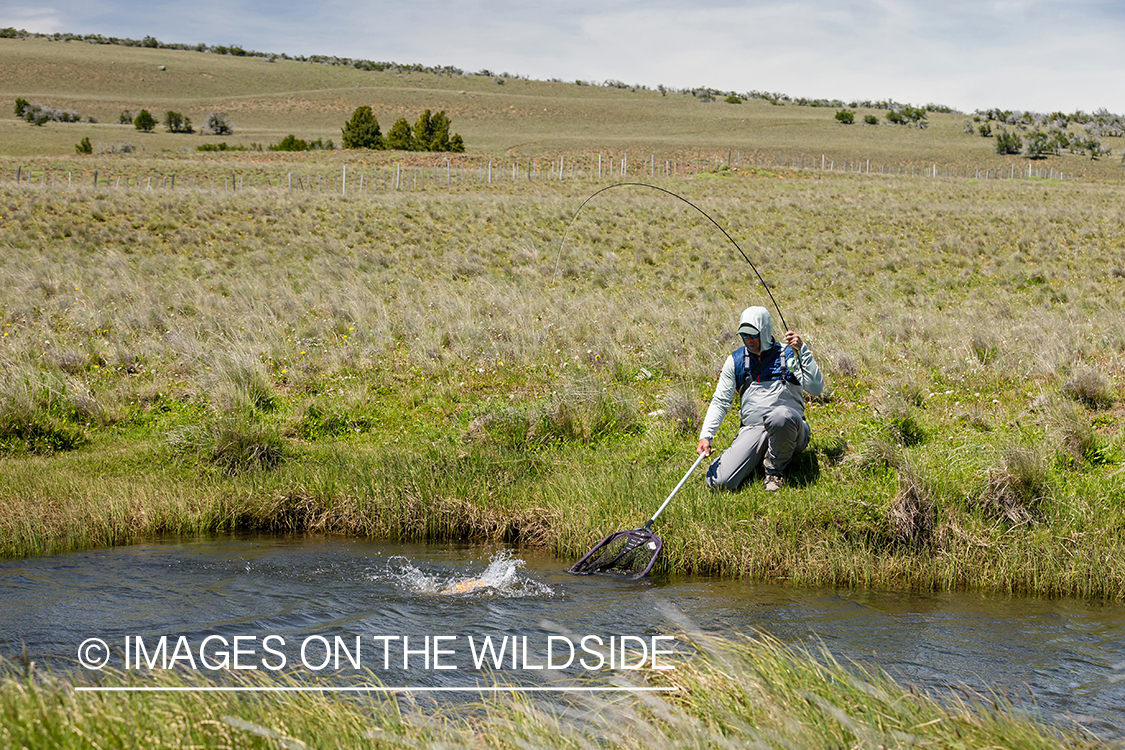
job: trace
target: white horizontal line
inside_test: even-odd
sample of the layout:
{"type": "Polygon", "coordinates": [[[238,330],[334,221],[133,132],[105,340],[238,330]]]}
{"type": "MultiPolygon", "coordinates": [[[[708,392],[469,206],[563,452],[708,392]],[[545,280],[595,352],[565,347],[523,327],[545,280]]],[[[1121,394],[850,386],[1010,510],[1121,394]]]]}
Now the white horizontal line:
{"type": "Polygon", "coordinates": [[[675,687],[506,687],[502,686],[429,687],[382,687],[370,686],[348,687],[315,687],[279,686],[275,687],[231,686],[196,687],[188,686],[129,686],[83,687],[75,687],[76,692],[374,692],[378,693],[413,692],[468,692],[489,693],[512,692],[678,692],[679,688],[675,687]]]}

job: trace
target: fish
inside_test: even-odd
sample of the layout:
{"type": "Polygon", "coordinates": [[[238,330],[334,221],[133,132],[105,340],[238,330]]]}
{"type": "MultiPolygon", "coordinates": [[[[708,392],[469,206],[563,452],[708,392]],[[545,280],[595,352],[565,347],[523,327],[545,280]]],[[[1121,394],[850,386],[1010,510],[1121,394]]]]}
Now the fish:
{"type": "Polygon", "coordinates": [[[438,592],[443,595],[462,594],[467,593],[489,586],[487,582],[479,578],[461,581],[451,585],[438,592]]]}

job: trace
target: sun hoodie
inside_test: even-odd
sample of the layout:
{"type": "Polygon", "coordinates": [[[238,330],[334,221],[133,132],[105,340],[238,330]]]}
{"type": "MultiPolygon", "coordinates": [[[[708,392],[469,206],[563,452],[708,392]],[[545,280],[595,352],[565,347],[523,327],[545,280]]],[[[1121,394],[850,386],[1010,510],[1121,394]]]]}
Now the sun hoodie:
{"type": "Polygon", "coordinates": [[[763,307],[750,307],[743,312],[738,327],[748,323],[759,331],[763,343],[761,355],[755,356],[741,346],[726,359],[701,429],[700,438],[710,440],[714,438],[737,393],[736,374],[740,371],[744,372],[743,389],[740,398],[740,418],[742,427],[764,424],[766,414],[779,404],[789,405],[803,415],[804,405],[803,390],[815,396],[823,392],[824,386],[823,376],[808,347],[803,342],[799,353],[773,339],[770,313],[763,307]]]}

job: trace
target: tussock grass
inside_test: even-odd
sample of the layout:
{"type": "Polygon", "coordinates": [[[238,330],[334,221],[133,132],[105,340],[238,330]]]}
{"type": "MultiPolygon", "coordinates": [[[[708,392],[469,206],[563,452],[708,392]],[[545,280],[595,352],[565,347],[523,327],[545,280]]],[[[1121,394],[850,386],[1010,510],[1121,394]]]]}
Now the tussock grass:
{"type": "Polygon", "coordinates": [[[285,445],[277,427],[257,420],[252,414],[238,413],[218,418],[209,425],[194,425],[177,428],[168,435],[167,444],[175,456],[203,461],[230,475],[236,475],[248,472],[273,469],[280,465],[285,459],[285,445]]]}
{"type": "Polygon", "coordinates": [[[1110,380],[1101,372],[1086,366],[1075,373],[1063,384],[1062,391],[1066,396],[1092,409],[1109,409],[1113,404],[1115,399],[1110,380]]]}
{"type": "Polygon", "coordinates": [[[1050,493],[1050,476],[1048,466],[1041,449],[1016,446],[1006,450],[999,463],[988,470],[985,489],[981,495],[980,501],[986,513],[1016,525],[1027,524],[1040,518],[1041,506],[1050,493]]]}
{"type": "MultiPolygon", "coordinates": [[[[234,193],[0,189],[0,240],[10,272],[0,277],[0,351],[9,395],[50,380],[54,401],[6,396],[10,415],[29,403],[85,435],[86,444],[40,457],[25,450],[0,464],[6,556],[208,530],[289,528],[419,539],[531,540],[570,559],[610,531],[642,523],[689,465],[696,437],[687,428],[709,397],[724,356],[738,346],[733,328],[743,306],[763,301],[755,278],[697,216],[650,192],[617,191],[587,205],[561,249],[557,243],[585,192],[571,183],[342,197],[250,190],[234,193]],[[231,457],[212,462],[219,417],[246,419],[231,457]],[[169,462],[168,435],[183,434],[183,460],[169,462]]],[[[986,589],[1124,597],[1120,413],[1113,407],[1092,411],[1059,393],[1085,367],[1118,390],[1125,354],[1124,279],[1116,276],[1125,220],[1115,186],[970,183],[896,178],[728,173],[667,183],[717,217],[767,274],[788,322],[805,336],[828,375],[831,393],[806,405],[814,440],[779,497],[766,498],[758,485],[727,499],[690,482],[661,519],[662,569],[785,578],[800,583],[986,589]],[[1050,462],[1035,524],[996,523],[1006,489],[988,484],[989,472],[1011,445],[1043,445],[1050,462]],[[918,480],[934,510],[926,545],[903,544],[888,516],[906,480],[918,480]]],[[[729,419],[718,445],[734,435],[729,419]]]]}

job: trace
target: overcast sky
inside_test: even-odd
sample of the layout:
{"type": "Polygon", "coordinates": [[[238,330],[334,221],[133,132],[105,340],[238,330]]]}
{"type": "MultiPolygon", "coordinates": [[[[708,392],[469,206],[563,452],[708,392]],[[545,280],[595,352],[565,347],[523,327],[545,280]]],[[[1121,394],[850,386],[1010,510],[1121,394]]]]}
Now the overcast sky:
{"type": "Polygon", "coordinates": [[[145,0],[0,0],[0,24],[37,32],[89,33],[138,39],[151,35],[164,42],[236,45],[253,51],[307,55],[315,54],[429,65],[451,65],[472,73],[484,69],[541,79],[604,81],[682,88],[706,86],[725,91],[766,91],[813,98],[888,99],[918,105],[937,102],[966,111],[995,107],[1043,112],[1106,109],[1125,114],[1125,0],[580,0],[401,0],[392,3],[357,0],[191,0],[173,3],[145,0]]]}

